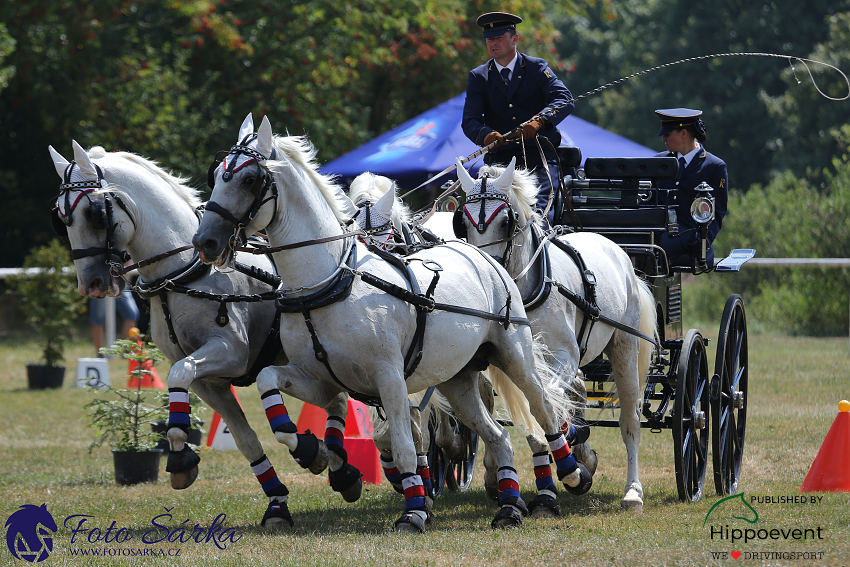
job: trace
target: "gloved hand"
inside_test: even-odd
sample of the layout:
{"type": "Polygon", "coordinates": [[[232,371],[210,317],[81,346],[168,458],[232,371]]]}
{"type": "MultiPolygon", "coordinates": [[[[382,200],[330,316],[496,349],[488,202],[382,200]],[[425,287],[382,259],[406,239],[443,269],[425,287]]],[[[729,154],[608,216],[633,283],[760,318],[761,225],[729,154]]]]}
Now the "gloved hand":
{"type": "Polygon", "coordinates": [[[536,136],[538,131],[543,127],[545,123],[545,119],[539,116],[535,116],[526,124],[522,128],[522,137],[525,139],[532,139],[536,136]]]}
{"type": "Polygon", "coordinates": [[[501,133],[494,131],[489,132],[491,133],[486,134],[483,143],[485,146],[496,141],[496,145],[493,147],[498,147],[506,143],[504,138],[501,133]]]}

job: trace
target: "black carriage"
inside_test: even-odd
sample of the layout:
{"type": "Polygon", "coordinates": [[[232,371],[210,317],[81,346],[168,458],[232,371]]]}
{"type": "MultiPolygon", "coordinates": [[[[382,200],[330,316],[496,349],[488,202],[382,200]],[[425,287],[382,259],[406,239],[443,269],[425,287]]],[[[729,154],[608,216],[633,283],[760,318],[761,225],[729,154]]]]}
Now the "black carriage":
{"type": "MultiPolygon", "coordinates": [[[[736,250],[713,266],[707,266],[705,257],[707,228],[715,213],[711,187],[704,186],[691,207],[703,244],[700,252],[688,264],[672,265],[660,244],[662,234],[679,235],[675,209],[679,192],[656,187],[658,179],[678,176],[678,161],[674,158],[653,158],[588,158],[583,169],[564,177],[562,187],[554,201],[556,223],[574,230],[592,231],[604,235],[620,245],[631,258],[636,272],[648,282],[655,298],[657,322],[661,349],[655,349],[643,396],[641,427],[657,432],[668,428],[672,432],[678,497],[683,501],[696,501],[702,497],[708,463],[710,442],[715,490],[720,496],[737,492],[745,439],[748,383],[748,357],[746,316],[742,298],[735,293],[727,299],[720,324],[713,370],[710,374],[706,345],[710,341],[697,329],[682,329],[682,274],[736,271],[756,253],[749,249],[736,250]]],[[[469,437],[470,445],[464,457],[452,459],[432,448],[437,488],[447,476],[450,488],[465,488],[471,480],[477,449],[477,437],[458,422],[458,432],[469,437]]],[[[618,400],[611,395],[611,367],[603,356],[582,368],[588,393],[588,409],[619,409],[618,400]]],[[[561,148],[559,154],[564,168],[575,167],[582,162],[578,148],[561,148]]],[[[619,427],[617,419],[588,419],[589,426],[619,427]]]]}

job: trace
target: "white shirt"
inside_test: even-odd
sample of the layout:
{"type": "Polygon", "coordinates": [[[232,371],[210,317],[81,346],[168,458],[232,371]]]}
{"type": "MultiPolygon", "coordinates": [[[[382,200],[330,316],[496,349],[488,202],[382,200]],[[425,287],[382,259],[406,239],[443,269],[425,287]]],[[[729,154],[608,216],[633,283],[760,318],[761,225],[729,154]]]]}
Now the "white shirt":
{"type": "Polygon", "coordinates": [[[494,62],[497,68],[497,72],[501,74],[501,70],[506,67],[510,72],[509,76],[509,80],[512,78],[514,69],[518,59],[518,51],[514,57],[508,65],[504,66],[500,65],[494,58],[494,62]]]}
{"type": "Polygon", "coordinates": [[[685,161],[685,167],[687,167],[696,155],[702,148],[701,144],[698,143],[696,148],[688,153],[684,155],[677,152],[679,157],[684,157],[685,161]]]}

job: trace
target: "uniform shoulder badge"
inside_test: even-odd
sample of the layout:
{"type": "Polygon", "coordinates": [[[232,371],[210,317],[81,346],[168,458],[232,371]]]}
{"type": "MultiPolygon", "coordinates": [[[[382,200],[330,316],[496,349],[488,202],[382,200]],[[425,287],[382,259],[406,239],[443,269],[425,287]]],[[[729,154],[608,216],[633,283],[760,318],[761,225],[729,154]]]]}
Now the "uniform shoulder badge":
{"type": "Polygon", "coordinates": [[[719,185],[719,188],[724,188],[725,186],[725,179],[721,178],[719,185]]]}
{"type": "Polygon", "coordinates": [[[544,71],[546,78],[551,79],[553,76],[550,72],[548,68],[544,71]]]}

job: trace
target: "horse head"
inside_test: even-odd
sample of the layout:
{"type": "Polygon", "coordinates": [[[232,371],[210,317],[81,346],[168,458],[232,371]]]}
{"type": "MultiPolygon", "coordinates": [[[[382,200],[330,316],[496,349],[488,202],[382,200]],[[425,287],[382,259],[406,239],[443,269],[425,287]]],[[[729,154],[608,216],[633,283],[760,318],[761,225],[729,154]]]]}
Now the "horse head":
{"type": "Polygon", "coordinates": [[[506,240],[513,236],[519,221],[515,197],[512,186],[516,177],[519,173],[515,168],[516,159],[512,158],[508,168],[482,168],[477,179],[473,179],[458,160],[457,164],[458,174],[466,199],[465,203],[455,211],[453,221],[455,235],[460,238],[466,238],[469,243],[484,248],[493,257],[504,263],[510,254],[510,242],[506,240]]]}
{"type": "Polygon", "coordinates": [[[268,117],[264,117],[259,129],[254,133],[253,115],[249,114],[240,128],[236,144],[228,151],[219,152],[208,173],[208,180],[212,193],[199,227],[191,241],[204,261],[221,267],[232,263],[234,250],[245,240],[245,236],[264,229],[268,231],[281,227],[285,239],[310,238],[307,234],[330,230],[340,231],[340,223],[349,219],[343,202],[344,192],[329,178],[319,173],[315,160],[315,150],[306,138],[290,136],[284,137],[273,135],[268,117]]]}
{"type": "MultiPolygon", "coordinates": [[[[108,295],[117,296],[123,290],[124,280],[117,275],[117,270],[130,258],[124,248],[132,236],[134,225],[121,198],[106,190],[110,183],[105,179],[103,169],[93,162],[90,156],[77,142],[73,141],[74,160],[69,162],[51,146],[49,150],[57,172],[62,180],[59,195],[52,214],[54,227],[60,236],[66,236],[70,242],[77,273],[78,290],[81,295],[102,298],[108,295]]],[[[91,153],[103,154],[102,148],[92,148],[91,153]]]]}
{"type": "Polygon", "coordinates": [[[396,184],[388,178],[366,172],[356,177],[352,182],[349,193],[349,200],[354,208],[352,218],[356,224],[358,229],[363,231],[379,242],[385,242],[392,243],[396,234],[403,234],[404,226],[410,222],[410,213],[408,208],[396,195],[396,184]]]}
{"type": "Polygon", "coordinates": [[[252,114],[248,114],[240,128],[235,145],[220,158],[216,157],[208,172],[208,184],[213,191],[200,225],[191,242],[199,252],[202,261],[220,266],[230,265],[233,260],[235,247],[245,242],[245,236],[263,228],[273,219],[277,197],[277,188],[267,165],[267,160],[275,160],[277,156],[272,129],[268,117],[264,117],[259,128],[255,134],[252,114]],[[271,207],[265,205],[273,200],[271,207]]]}

